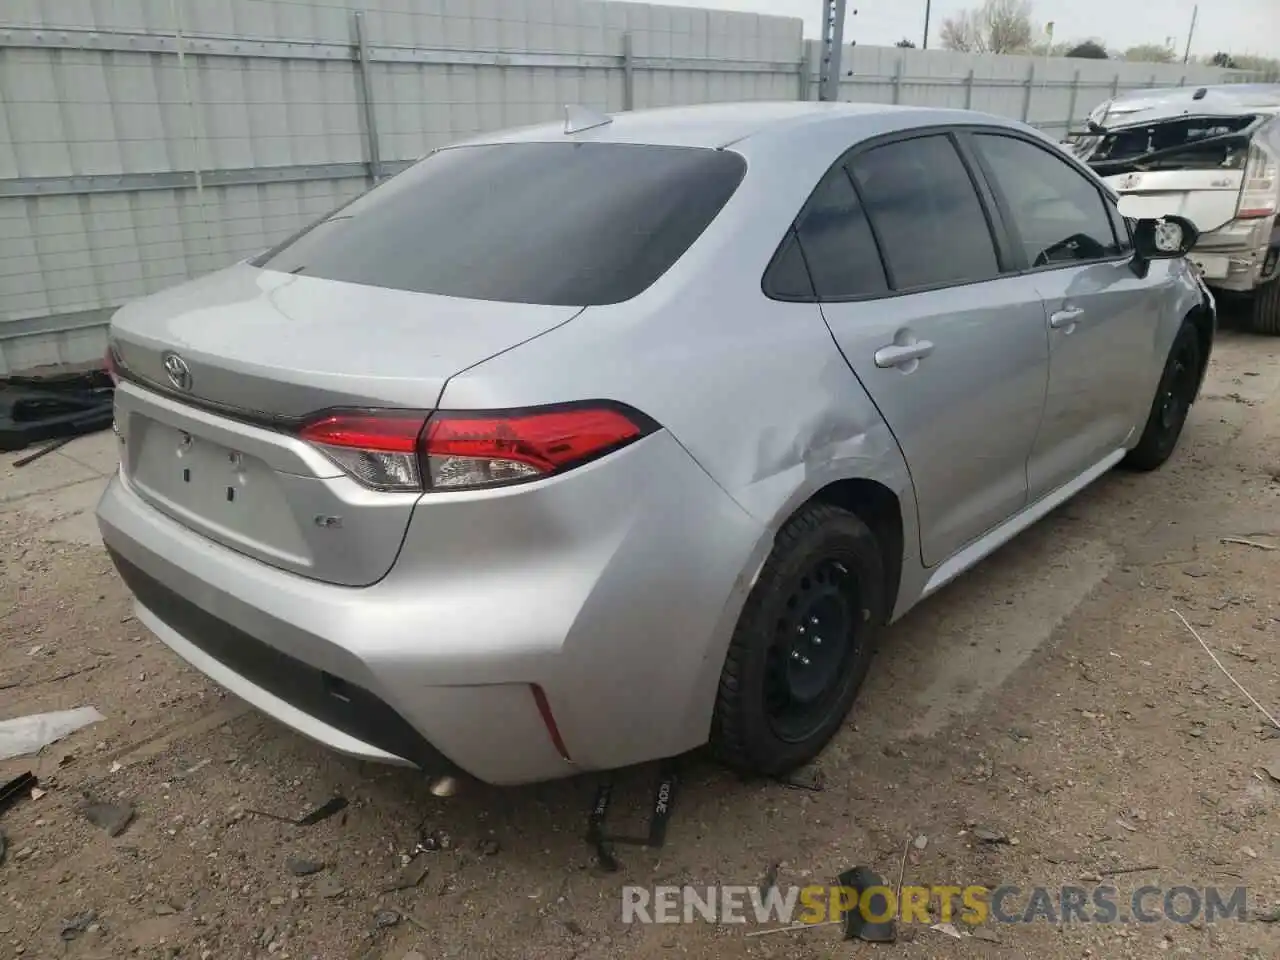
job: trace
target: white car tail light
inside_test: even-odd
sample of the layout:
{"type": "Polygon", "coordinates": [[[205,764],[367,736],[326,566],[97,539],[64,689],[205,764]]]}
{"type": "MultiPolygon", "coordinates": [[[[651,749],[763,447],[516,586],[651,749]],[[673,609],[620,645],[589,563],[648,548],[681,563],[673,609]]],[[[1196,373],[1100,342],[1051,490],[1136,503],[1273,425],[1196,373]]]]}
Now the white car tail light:
{"type": "Polygon", "coordinates": [[[1278,179],[1280,171],[1276,155],[1259,143],[1253,143],[1249,148],[1237,211],[1237,219],[1252,219],[1269,217],[1277,212],[1278,179]]]}
{"type": "Polygon", "coordinates": [[[307,423],[298,435],[316,446],[356,481],[372,489],[391,491],[460,490],[506,485],[541,478],[577,467],[627,445],[658,428],[649,418],[621,405],[600,402],[527,409],[519,411],[439,412],[429,415],[407,411],[330,411],[307,423]]]}

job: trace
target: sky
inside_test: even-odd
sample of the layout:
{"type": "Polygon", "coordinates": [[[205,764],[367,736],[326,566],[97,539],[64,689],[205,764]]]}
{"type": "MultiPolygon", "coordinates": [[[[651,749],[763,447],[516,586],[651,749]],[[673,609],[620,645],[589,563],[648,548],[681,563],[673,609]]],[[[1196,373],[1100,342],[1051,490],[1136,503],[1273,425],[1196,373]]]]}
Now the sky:
{"type": "MultiPolygon", "coordinates": [[[[1033,15],[1038,27],[1053,20],[1055,41],[1100,37],[1110,48],[1122,50],[1142,43],[1163,43],[1170,37],[1177,52],[1183,52],[1194,9],[1199,4],[1199,14],[1191,48],[1192,55],[1210,55],[1219,51],[1280,57],[1280,0],[1032,0],[1033,15]]],[[[891,45],[906,36],[920,46],[926,0],[847,0],[847,10],[858,9],[857,16],[846,15],[845,39],[869,45],[891,45]]],[[[682,0],[689,5],[804,18],[806,36],[818,37],[823,0],[682,0]]],[[[939,45],[939,29],[944,18],[966,8],[977,6],[981,0],[933,0],[930,30],[930,46],[939,45]]]]}

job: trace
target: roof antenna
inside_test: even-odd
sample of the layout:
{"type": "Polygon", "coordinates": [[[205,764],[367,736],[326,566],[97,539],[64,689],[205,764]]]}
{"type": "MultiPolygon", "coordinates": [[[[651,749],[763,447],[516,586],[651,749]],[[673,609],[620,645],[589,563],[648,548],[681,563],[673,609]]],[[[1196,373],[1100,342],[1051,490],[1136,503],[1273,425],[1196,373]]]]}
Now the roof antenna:
{"type": "Polygon", "coordinates": [[[564,133],[568,135],[607,125],[613,122],[610,116],[602,114],[581,105],[565,104],[565,126],[564,133]]]}

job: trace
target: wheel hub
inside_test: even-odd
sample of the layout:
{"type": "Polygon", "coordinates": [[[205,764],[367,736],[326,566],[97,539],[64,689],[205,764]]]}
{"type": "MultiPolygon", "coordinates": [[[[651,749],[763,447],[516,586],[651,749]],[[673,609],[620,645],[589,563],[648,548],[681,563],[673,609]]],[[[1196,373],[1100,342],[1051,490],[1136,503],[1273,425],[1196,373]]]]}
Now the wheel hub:
{"type": "Polygon", "coordinates": [[[804,739],[825,722],[832,704],[837,700],[846,667],[857,648],[860,622],[865,618],[858,599],[857,579],[839,561],[827,560],[815,565],[810,571],[799,577],[785,603],[782,616],[777,621],[766,670],[765,708],[772,726],[781,739],[795,741],[804,739]]]}
{"type": "Polygon", "coordinates": [[[1188,352],[1188,348],[1184,347],[1176,357],[1161,402],[1160,421],[1163,428],[1167,430],[1174,428],[1185,415],[1190,403],[1194,380],[1194,370],[1188,352]]]}

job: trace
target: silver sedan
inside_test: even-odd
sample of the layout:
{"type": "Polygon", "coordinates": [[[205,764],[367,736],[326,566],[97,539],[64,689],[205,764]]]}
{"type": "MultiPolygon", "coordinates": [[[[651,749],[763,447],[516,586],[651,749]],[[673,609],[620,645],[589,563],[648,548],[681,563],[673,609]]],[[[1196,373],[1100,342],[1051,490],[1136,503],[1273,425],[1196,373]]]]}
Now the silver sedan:
{"type": "Polygon", "coordinates": [[[971,112],[853,104],[753,103],[598,116],[572,108],[565,122],[484,137],[436,152],[262,255],[120,309],[110,327],[121,466],[97,510],[103,536],[148,628],[199,670],[282,722],[346,754],[511,785],[672,756],[706,743],[741,771],[776,776],[814,757],[845,721],[887,624],[1116,465],[1152,470],[1171,455],[1206,368],[1217,322],[1213,300],[1183,256],[1197,233],[1185,219],[1126,220],[1100,178],[1028,126],[971,112]]]}

